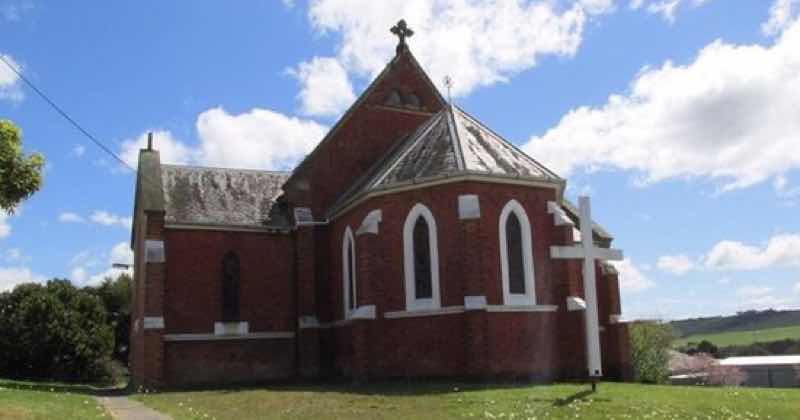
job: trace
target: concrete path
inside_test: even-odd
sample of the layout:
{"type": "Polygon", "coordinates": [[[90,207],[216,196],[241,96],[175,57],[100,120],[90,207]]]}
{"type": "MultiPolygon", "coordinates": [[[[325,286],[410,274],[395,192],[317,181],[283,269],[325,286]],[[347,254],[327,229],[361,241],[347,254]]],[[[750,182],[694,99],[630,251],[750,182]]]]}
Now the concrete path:
{"type": "Polygon", "coordinates": [[[107,397],[96,397],[99,402],[109,411],[115,420],[173,420],[170,416],[163,414],[145,406],[139,402],[130,399],[124,396],[111,396],[107,397]]]}

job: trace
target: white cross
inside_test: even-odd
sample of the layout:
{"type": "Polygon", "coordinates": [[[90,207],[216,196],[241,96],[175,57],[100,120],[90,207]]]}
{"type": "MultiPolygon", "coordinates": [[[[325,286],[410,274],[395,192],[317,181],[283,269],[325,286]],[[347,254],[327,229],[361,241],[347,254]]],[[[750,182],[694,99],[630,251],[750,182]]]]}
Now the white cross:
{"type": "Polygon", "coordinates": [[[586,329],[587,363],[590,377],[602,377],[602,367],[600,347],[595,265],[595,260],[621,260],[623,256],[622,251],[616,249],[600,248],[594,246],[590,202],[588,197],[579,197],[580,228],[581,240],[579,246],[551,246],[551,257],[555,259],[583,259],[583,277],[586,305],[585,321],[586,329]]]}

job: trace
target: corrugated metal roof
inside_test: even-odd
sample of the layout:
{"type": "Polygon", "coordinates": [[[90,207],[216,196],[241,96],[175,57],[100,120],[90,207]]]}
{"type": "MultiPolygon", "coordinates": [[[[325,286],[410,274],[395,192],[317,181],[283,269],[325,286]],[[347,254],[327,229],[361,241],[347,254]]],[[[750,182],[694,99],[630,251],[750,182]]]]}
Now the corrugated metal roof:
{"type": "Polygon", "coordinates": [[[164,195],[165,219],[166,223],[224,226],[263,227],[270,216],[277,198],[282,194],[282,187],[290,173],[249,170],[167,165],[162,165],[162,180],[164,195]]]}
{"type": "Polygon", "coordinates": [[[758,356],[736,357],[730,357],[719,361],[720,365],[725,366],[757,366],[790,365],[800,365],[800,355],[779,355],[777,356],[758,356]]]}
{"type": "Polygon", "coordinates": [[[371,182],[369,188],[385,188],[395,184],[411,182],[463,172],[467,173],[529,178],[547,181],[560,181],[559,177],[456,106],[449,105],[435,115],[413,136],[407,140],[405,149],[387,164],[371,182]]]}

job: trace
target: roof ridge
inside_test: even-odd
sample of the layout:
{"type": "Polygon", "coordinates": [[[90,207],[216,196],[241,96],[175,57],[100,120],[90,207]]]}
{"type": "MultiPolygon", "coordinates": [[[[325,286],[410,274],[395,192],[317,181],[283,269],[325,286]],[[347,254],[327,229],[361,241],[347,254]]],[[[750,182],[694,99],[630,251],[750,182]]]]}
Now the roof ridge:
{"type": "Polygon", "coordinates": [[[213,166],[191,165],[165,164],[161,164],[162,167],[171,168],[176,168],[199,169],[205,170],[224,171],[249,172],[278,175],[284,175],[288,176],[292,173],[289,171],[265,170],[245,168],[219,167],[213,166]]]}
{"type": "Polygon", "coordinates": [[[453,105],[458,112],[468,119],[486,130],[493,135],[503,143],[507,145],[540,168],[550,176],[558,179],[562,179],[559,175],[528,154],[513,143],[501,135],[484,123],[457,105],[453,105]]]}

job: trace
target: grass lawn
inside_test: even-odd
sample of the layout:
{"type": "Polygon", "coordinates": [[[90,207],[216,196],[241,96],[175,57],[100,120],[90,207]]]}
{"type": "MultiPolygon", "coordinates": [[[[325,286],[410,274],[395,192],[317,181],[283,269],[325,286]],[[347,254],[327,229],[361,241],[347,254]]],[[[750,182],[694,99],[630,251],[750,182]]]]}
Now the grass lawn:
{"type": "Polygon", "coordinates": [[[360,420],[383,419],[611,419],[625,420],[655,419],[774,419],[787,420],[800,418],[800,389],[707,388],[608,383],[601,383],[596,394],[589,394],[587,386],[569,384],[529,386],[432,383],[426,384],[404,384],[393,383],[352,386],[285,386],[255,389],[137,394],[135,398],[156,409],[172,415],[175,420],[196,419],[356,419],[360,420]]]}
{"type": "Polygon", "coordinates": [[[54,384],[45,384],[21,382],[0,380],[0,420],[56,419],[63,420],[75,420],[109,418],[104,408],[98,405],[93,396],[82,393],[83,388],[54,384]]]}
{"type": "Polygon", "coordinates": [[[711,334],[701,334],[685,337],[675,341],[676,346],[684,345],[689,342],[699,342],[704,339],[709,341],[717,346],[740,345],[745,345],[757,342],[767,342],[780,340],[788,338],[796,339],[800,339],[800,325],[796,326],[773,328],[764,329],[753,331],[739,331],[711,334]]]}

